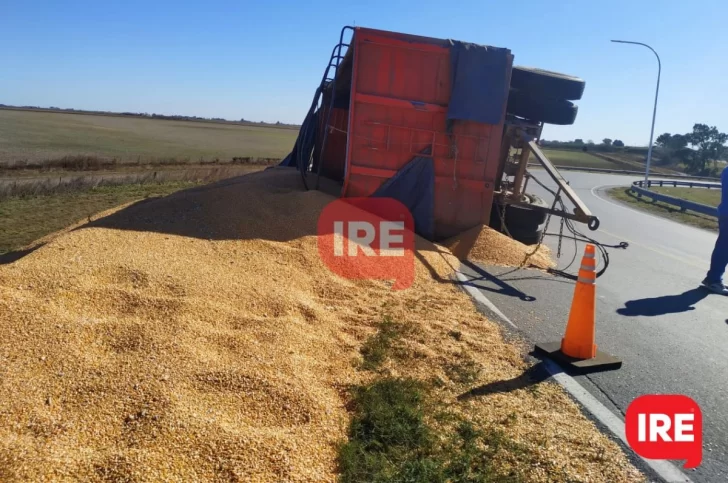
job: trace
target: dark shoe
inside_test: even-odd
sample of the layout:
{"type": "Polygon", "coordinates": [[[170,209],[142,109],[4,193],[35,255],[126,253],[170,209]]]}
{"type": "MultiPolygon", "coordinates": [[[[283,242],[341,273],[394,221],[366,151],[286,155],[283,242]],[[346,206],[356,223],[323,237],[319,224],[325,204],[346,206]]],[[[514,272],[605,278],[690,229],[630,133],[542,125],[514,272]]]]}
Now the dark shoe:
{"type": "Polygon", "coordinates": [[[728,295],[728,288],[721,282],[709,282],[705,279],[702,283],[703,287],[714,293],[724,295],[728,295]]]}

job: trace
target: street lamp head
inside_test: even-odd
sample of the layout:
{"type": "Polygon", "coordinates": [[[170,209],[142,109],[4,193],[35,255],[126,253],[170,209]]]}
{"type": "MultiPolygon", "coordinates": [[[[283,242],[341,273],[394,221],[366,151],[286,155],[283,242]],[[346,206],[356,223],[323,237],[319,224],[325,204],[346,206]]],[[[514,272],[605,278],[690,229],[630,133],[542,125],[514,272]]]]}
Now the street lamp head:
{"type": "Polygon", "coordinates": [[[647,44],[640,42],[620,40],[611,40],[611,42],[618,43],[631,44],[643,46],[651,50],[657,59],[658,63],[658,71],[656,88],[655,93],[655,101],[654,103],[649,145],[646,161],[645,178],[645,184],[648,180],[652,154],[653,143],[653,139],[655,124],[657,104],[659,90],[661,67],[661,62],[658,54],[652,47],[647,44]]]}

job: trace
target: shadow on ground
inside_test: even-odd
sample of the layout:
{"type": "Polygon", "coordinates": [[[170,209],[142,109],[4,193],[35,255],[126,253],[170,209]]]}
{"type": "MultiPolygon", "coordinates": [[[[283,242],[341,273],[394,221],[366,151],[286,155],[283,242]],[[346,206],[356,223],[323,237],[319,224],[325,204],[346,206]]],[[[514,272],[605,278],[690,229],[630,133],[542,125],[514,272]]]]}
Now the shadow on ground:
{"type": "Polygon", "coordinates": [[[0,255],[0,265],[9,264],[14,262],[22,258],[40,248],[45,244],[40,243],[38,244],[26,249],[13,251],[5,253],[0,255]]]}
{"type": "Polygon", "coordinates": [[[520,389],[526,388],[542,382],[551,376],[541,361],[525,371],[520,375],[512,379],[497,381],[473,388],[457,397],[458,400],[464,400],[496,393],[505,393],[520,389]]]}
{"type": "Polygon", "coordinates": [[[626,302],[624,307],[617,310],[620,315],[629,316],[658,316],[667,314],[687,312],[695,309],[695,305],[709,295],[709,292],[701,288],[695,288],[679,294],[662,296],[651,298],[638,299],[626,302]]]}
{"type": "MultiPolygon", "coordinates": [[[[470,262],[464,261],[463,265],[478,275],[475,277],[465,274],[469,278],[467,282],[462,282],[462,285],[468,285],[481,290],[518,298],[523,301],[528,302],[534,302],[536,298],[527,294],[511,285],[503,278],[503,275],[495,275],[491,273],[479,266],[470,262]]],[[[518,271],[518,269],[507,272],[506,274],[518,271]]]]}

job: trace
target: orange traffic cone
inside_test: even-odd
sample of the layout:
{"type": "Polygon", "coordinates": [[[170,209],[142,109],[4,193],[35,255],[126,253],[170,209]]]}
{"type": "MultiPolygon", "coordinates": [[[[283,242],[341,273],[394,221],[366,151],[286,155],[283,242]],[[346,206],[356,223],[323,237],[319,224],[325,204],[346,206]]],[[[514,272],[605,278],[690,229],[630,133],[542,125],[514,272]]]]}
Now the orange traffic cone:
{"type": "Polygon", "coordinates": [[[597,347],[595,343],[595,312],[596,290],[596,259],[595,246],[587,243],[579,272],[564,338],[561,343],[561,351],[571,357],[581,359],[589,359],[595,357],[597,352],[597,347]]]}
{"type": "Polygon", "coordinates": [[[591,372],[599,370],[608,370],[621,368],[622,361],[611,355],[597,350],[597,346],[595,342],[596,286],[596,255],[595,246],[587,243],[579,272],[565,333],[563,339],[559,342],[536,344],[536,352],[544,354],[579,372],[591,372]]]}

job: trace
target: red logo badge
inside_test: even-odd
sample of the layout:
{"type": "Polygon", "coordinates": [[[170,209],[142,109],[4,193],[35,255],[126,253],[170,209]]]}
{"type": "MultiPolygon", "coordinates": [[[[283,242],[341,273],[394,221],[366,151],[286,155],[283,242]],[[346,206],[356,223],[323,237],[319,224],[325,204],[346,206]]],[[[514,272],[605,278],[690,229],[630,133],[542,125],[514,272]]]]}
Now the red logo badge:
{"type": "Polygon", "coordinates": [[[683,395],[646,395],[637,398],[627,407],[625,422],[627,440],[632,449],[640,456],[651,459],[686,459],[685,468],[694,468],[700,465],[702,458],[702,415],[699,405],[692,399],[683,395]]]}
{"type": "Polygon", "coordinates": [[[324,208],[318,220],[318,248],[321,259],[335,273],[345,278],[354,279],[394,280],[393,289],[398,290],[409,288],[414,281],[415,272],[414,257],[414,220],[407,207],[400,202],[390,198],[346,198],[333,201],[324,208]]]}

